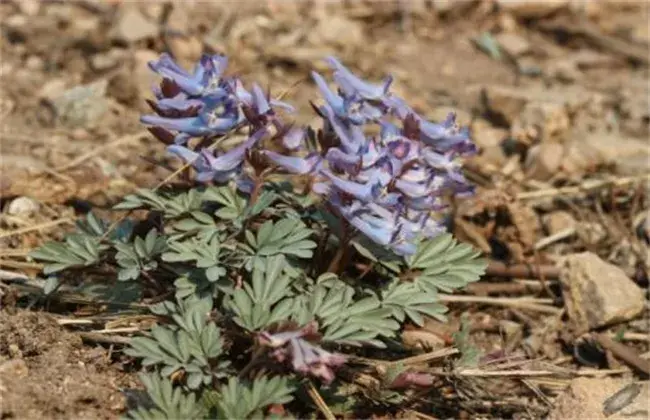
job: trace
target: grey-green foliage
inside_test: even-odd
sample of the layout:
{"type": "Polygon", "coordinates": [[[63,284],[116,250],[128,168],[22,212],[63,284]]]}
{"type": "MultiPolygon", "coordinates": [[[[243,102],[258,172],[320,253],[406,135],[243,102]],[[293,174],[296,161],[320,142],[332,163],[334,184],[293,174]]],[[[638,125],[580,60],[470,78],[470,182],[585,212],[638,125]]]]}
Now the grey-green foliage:
{"type": "Polygon", "coordinates": [[[263,409],[273,404],[285,404],[293,400],[292,394],[296,389],[287,377],[276,376],[272,377],[261,376],[250,383],[245,383],[234,377],[229,378],[228,382],[221,387],[218,392],[212,393],[207,399],[208,405],[213,407],[217,419],[233,419],[264,418],[263,409]]]}
{"type": "Polygon", "coordinates": [[[474,368],[478,366],[482,354],[479,348],[472,344],[469,339],[470,331],[470,322],[466,314],[461,317],[461,326],[460,330],[453,334],[454,345],[457,347],[461,354],[460,358],[456,360],[454,364],[456,368],[474,368]]]}
{"type": "Polygon", "coordinates": [[[211,187],[206,190],[204,194],[204,200],[218,203],[221,207],[215,212],[215,216],[223,220],[227,220],[232,221],[233,225],[238,229],[243,226],[244,221],[259,214],[270,206],[278,197],[273,191],[265,190],[260,193],[254,203],[249,203],[247,199],[240,195],[237,191],[229,187],[226,186],[222,187],[211,187]]]}
{"type": "Polygon", "coordinates": [[[173,387],[172,381],[154,372],[150,374],[141,374],[140,378],[146,389],[154,408],[139,407],[134,410],[129,411],[124,418],[132,420],[171,420],[188,419],[186,420],[205,418],[207,411],[207,407],[198,400],[195,393],[187,393],[178,387],[173,387]]]}
{"type": "Polygon", "coordinates": [[[215,220],[213,216],[207,213],[199,211],[193,211],[185,218],[171,224],[171,228],[180,234],[172,236],[173,239],[177,239],[190,236],[196,240],[210,242],[214,237],[218,237],[225,230],[223,226],[218,224],[215,220]]]}
{"type": "Polygon", "coordinates": [[[255,331],[279,321],[290,319],[295,304],[290,296],[290,286],[291,279],[283,270],[286,264],[284,256],[280,254],[266,258],[264,267],[253,269],[251,282],[244,283],[243,288],[236,289],[224,305],[234,313],[234,321],[242,327],[250,331],[255,331]]]}
{"type": "Polygon", "coordinates": [[[111,247],[106,243],[102,243],[101,238],[106,235],[108,241],[123,243],[132,235],[133,224],[130,220],[121,221],[111,232],[107,232],[109,224],[90,211],[85,218],[76,222],[77,231],[66,236],[63,242],[49,242],[33,251],[29,254],[31,258],[45,262],[44,274],[51,274],[75,267],[87,267],[99,263],[103,253],[111,247]]]}
{"type": "Polygon", "coordinates": [[[363,296],[337,277],[329,276],[317,283],[297,299],[295,319],[299,323],[303,324],[314,318],[319,321],[323,335],[323,340],[344,344],[357,345],[368,344],[384,348],[383,342],[378,337],[391,337],[399,329],[399,325],[392,317],[391,309],[383,307],[381,302],[376,296],[370,295],[363,296]]]}
{"type": "MultiPolygon", "coordinates": [[[[150,332],[150,337],[136,337],[131,340],[129,348],[124,353],[141,359],[144,366],[158,365],[162,366],[161,374],[166,377],[181,369],[187,374],[186,384],[191,389],[196,389],[203,385],[207,385],[211,383],[215,374],[212,370],[216,360],[222,355],[223,347],[221,332],[214,322],[208,319],[208,314],[212,307],[212,300],[208,298],[200,300],[192,297],[182,305],[175,307],[169,305],[165,306],[159,306],[155,311],[170,315],[175,323],[170,325],[155,325],[150,332]]],[[[223,368],[227,365],[222,362],[219,367],[223,368]]]]}
{"type": "Polygon", "coordinates": [[[171,263],[178,262],[191,262],[196,268],[205,270],[205,275],[208,280],[214,282],[227,273],[221,262],[221,256],[222,252],[221,241],[217,235],[213,235],[208,239],[195,237],[182,241],[171,241],[169,244],[169,250],[162,255],[163,261],[171,263]]]}
{"type": "Polygon", "coordinates": [[[74,267],[85,266],[89,266],[95,264],[99,261],[101,251],[106,250],[108,246],[100,244],[99,238],[90,237],[84,234],[70,234],[65,238],[64,242],[50,242],[33,251],[29,255],[33,258],[47,263],[42,271],[46,274],[50,274],[74,267]]]}
{"type": "Polygon", "coordinates": [[[135,280],[139,278],[141,273],[153,270],[158,267],[158,262],[154,259],[164,252],[167,247],[166,237],[158,235],[156,229],[151,229],[145,237],[146,238],[137,237],[130,243],[126,243],[118,242],[114,243],[114,247],[117,251],[115,258],[117,265],[121,268],[118,272],[118,280],[122,281],[129,280],[135,280]]]}
{"type": "MultiPolygon", "coordinates": [[[[260,370],[238,380],[229,361],[248,363],[249,349],[236,349],[236,355],[226,351],[226,344],[252,341],[257,333],[295,324],[297,328],[316,320],[322,343],[313,343],[332,351],[338,345],[384,347],[395,338],[407,319],[421,326],[426,316],[443,319],[447,308],[438,301],[438,293],[452,291],[478,279],[486,266],[470,246],[457,243],[449,234],[419,243],[415,256],[404,259],[359,236],[351,243],[357,252],[353,258],[369,261],[369,273],[361,279],[345,269],[341,275],[318,272],[318,265],[311,262],[318,242],[326,248],[317,255],[331,255],[341,243],[323,236],[327,225],[334,232],[341,227],[335,219],[293,196],[288,188],[273,187],[262,191],[253,202],[231,186],[197,188],[180,193],[143,190],[127,198],[117,207],[123,209],[144,208],[162,213],[164,235],[152,230],[144,238],[132,236],[132,225],[123,223],[111,233],[107,229],[109,224],[91,215],[78,225],[78,232],[67,237],[63,243],[45,245],[33,253],[34,258],[47,262],[46,272],[51,273],[69,268],[101,264],[117,270],[120,280],[135,279],[130,282],[85,283],[79,290],[86,294],[105,295],[110,292],[129,297],[129,303],[148,292],[151,280],[176,297],[176,301],[163,301],[150,309],[162,319],[148,334],[133,338],[126,353],[141,360],[146,369],[157,371],[144,380],[154,407],[144,407],[129,413],[131,419],[178,418],[240,418],[261,417],[268,404],[289,402],[295,389],[292,382],[301,372],[272,377],[260,376],[260,370]],[[181,380],[174,387],[168,379],[172,374],[181,380]],[[123,286],[138,286],[128,293],[123,286]],[[139,278],[145,272],[148,283],[139,278]]],[[[464,331],[456,340],[463,355],[459,363],[470,364],[476,360],[464,331]]],[[[400,393],[381,393],[382,403],[400,403],[400,393]]],[[[49,294],[58,288],[59,280],[52,278],[47,287],[49,294]]]]}
{"type": "Polygon", "coordinates": [[[186,214],[199,209],[202,204],[202,194],[196,189],[191,189],[184,193],[179,193],[175,195],[162,192],[145,189],[141,189],[135,194],[126,196],[122,202],[113,207],[116,210],[130,210],[144,208],[162,212],[165,217],[172,218],[186,214]]]}
{"type": "Polygon", "coordinates": [[[265,257],[282,254],[288,256],[306,259],[312,257],[316,243],[308,238],[314,234],[313,230],[309,229],[300,219],[290,217],[275,222],[269,221],[264,222],[255,235],[251,230],[246,230],[246,237],[248,245],[243,248],[255,258],[250,259],[246,267],[250,270],[254,265],[259,265],[264,266],[263,261],[265,257]]]}
{"type": "Polygon", "coordinates": [[[431,293],[432,299],[435,299],[435,294],[438,290],[447,292],[464,287],[469,283],[477,281],[485,270],[485,261],[479,258],[479,253],[469,245],[457,242],[450,234],[444,234],[419,244],[416,254],[406,259],[407,267],[415,272],[415,284],[427,293],[431,293]]]}
{"type": "Polygon", "coordinates": [[[159,420],[222,419],[226,420],[235,419],[260,418],[264,417],[264,409],[273,404],[285,404],[293,400],[292,394],[296,389],[295,385],[286,377],[277,376],[271,377],[263,376],[250,381],[243,382],[235,377],[230,377],[227,383],[221,386],[215,391],[205,391],[200,398],[193,392],[185,392],[179,387],[174,387],[169,379],[154,373],[140,375],[141,379],[145,386],[152,408],[140,407],[127,413],[124,419],[137,420],[159,420]]]}
{"type": "Polygon", "coordinates": [[[387,308],[390,308],[392,315],[400,323],[404,321],[406,317],[410,318],[416,325],[422,326],[424,322],[423,316],[429,316],[441,320],[445,320],[444,314],[447,310],[446,306],[438,302],[435,293],[423,293],[421,289],[416,285],[412,283],[394,281],[389,287],[382,291],[382,305],[387,308]]]}

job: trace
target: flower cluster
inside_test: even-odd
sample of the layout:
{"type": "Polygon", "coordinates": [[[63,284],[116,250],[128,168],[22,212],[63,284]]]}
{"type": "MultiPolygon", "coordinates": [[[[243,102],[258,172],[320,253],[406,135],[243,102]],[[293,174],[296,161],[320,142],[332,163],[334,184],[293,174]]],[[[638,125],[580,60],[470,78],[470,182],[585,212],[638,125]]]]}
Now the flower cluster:
{"type": "Polygon", "coordinates": [[[229,61],[224,55],[203,56],[191,74],[182,68],[167,54],[162,54],[159,59],[150,63],[150,68],[163,78],[159,87],[154,88],[155,101],[147,101],[157,115],[144,115],[141,120],[158,139],[169,145],[168,151],[191,163],[197,173],[197,180],[203,182],[213,181],[219,183],[223,183],[235,178],[243,189],[247,182],[242,170],[247,151],[256,146],[269,131],[269,124],[281,124],[274,109],[276,107],[292,111],[292,107],[285,103],[269,99],[259,85],[254,84],[251,90],[246,90],[239,78],[223,76],[229,61]],[[250,127],[252,134],[240,145],[216,157],[210,148],[203,147],[197,152],[187,147],[190,140],[194,138],[203,139],[198,145],[203,146],[218,138],[247,125],[250,127]]]}
{"type": "Polygon", "coordinates": [[[260,333],[259,338],[261,344],[273,349],[272,355],[278,362],[283,363],[290,360],[294,371],[306,374],[321,378],[326,383],[331,383],[334,378],[334,374],[333,369],[342,365],[346,362],[346,358],[341,354],[331,353],[307,341],[310,336],[317,336],[318,326],[316,322],[312,322],[298,330],[274,333],[264,332],[260,333]]]}
{"type": "Polygon", "coordinates": [[[453,113],[441,124],[431,122],[419,115],[401,99],[389,91],[392,81],[390,76],[378,85],[359,78],[333,57],[328,58],[338,90],[333,91],[321,75],[313,71],[312,76],[324,99],[324,104],[314,107],[323,120],[323,127],[317,137],[319,146],[316,150],[306,147],[309,130],[284,124],[275,111],[275,107],[293,110],[288,104],[273,100],[256,84],[248,92],[238,78],[223,76],[228,61],[223,55],[203,56],[191,75],[164,53],[160,59],[150,64],[151,68],[163,77],[160,88],[155,91],[157,100],[149,102],[157,115],[142,116],[142,120],[158,138],[169,144],[168,150],[194,165],[198,181],[224,183],[234,178],[241,191],[250,192],[252,188],[251,178],[243,167],[251,149],[258,148],[262,139],[273,131],[285,153],[263,149],[260,153],[275,165],[292,173],[310,175],[312,191],[324,197],[331,208],[351,226],[375,242],[391,249],[400,256],[414,254],[418,238],[430,238],[444,232],[444,227],[435,217],[444,206],[444,196],[472,193],[472,189],[462,174],[459,159],[476,151],[467,130],[457,127],[453,113]],[[250,127],[251,135],[238,146],[216,156],[211,149],[193,150],[187,147],[190,139],[200,137],[201,145],[246,125],[250,127]]]}
{"type": "Polygon", "coordinates": [[[419,115],[400,98],[389,92],[392,79],[388,77],[382,84],[374,84],[360,79],[334,58],[330,57],[328,62],[334,71],[333,77],[339,89],[332,91],[322,76],[314,72],[312,76],[324,99],[324,104],[315,108],[325,123],[318,136],[320,150],[312,151],[305,156],[286,155],[264,150],[265,155],[278,166],[294,173],[312,175],[312,191],[326,197],[329,204],[352,226],[377,243],[390,248],[397,254],[404,255],[414,254],[418,237],[430,238],[444,232],[444,227],[432,217],[444,207],[443,197],[450,193],[456,195],[471,193],[472,189],[462,174],[458,158],[476,152],[467,130],[457,128],[453,112],[442,124],[431,123],[419,115]],[[374,125],[376,134],[369,133],[374,125]]]}

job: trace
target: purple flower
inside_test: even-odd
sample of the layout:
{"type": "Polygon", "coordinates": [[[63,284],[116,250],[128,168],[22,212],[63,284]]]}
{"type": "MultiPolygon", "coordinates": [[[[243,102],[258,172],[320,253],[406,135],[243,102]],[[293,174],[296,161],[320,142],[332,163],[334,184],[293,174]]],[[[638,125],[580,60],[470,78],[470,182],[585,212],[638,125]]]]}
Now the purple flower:
{"type": "Polygon", "coordinates": [[[322,159],[319,154],[313,154],[304,158],[291,156],[287,156],[268,150],[261,152],[270,159],[275,164],[295,174],[305,174],[316,171],[322,159]]]}
{"type": "MultiPolygon", "coordinates": [[[[443,226],[430,217],[432,212],[438,212],[445,208],[443,197],[449,192],[458,195],[469,194],[473,190],[462,174],[457,158],[474,150],[466,130],[457,128],[453,113],[441,124],[426,121],[401,99],[388,92],[392,79],[388,78],[381,84],[373,84],[361,79],[352,73],[337,60],[330,57],[327,61],[334,70],[334,79],[339,88],[338,93],[331,89],[322,75],[311,73],[325,103],[316,109],[323,120],[323,128],[317,137],[322,149],[309,155],[311,160],[268,152],[267,156],[275,163],[294,173],[309,174],[313,177],[312,190],[321,195],[361,234],[401,255],[408,255],[415,252],[419,238],[431,238],[444,232],[443,226]],[[368,133],[370,124],[379,125],[379,132],[368,133]]],[[[299,146],[294,142],[288,150],[299,150],[299,146]]]]}
{"type": "Polygon", "coordinates": [[[298,330],[272,334],[265,332],[260,333],[259,337],[261,344],[273,349],[272,355],[278,362],[283,363],[289,360],[293,370],[299,373],[314,376],[320,378],[326,383],[331,383],[335,376],[333,370],[343,365],[346,361],[346,357],[341,354],[329,352],[311,343],[304,338],[315,334],[317,330],[317,324],[313,322],[298,330]]]}
{"type": "MultiPolygon", "coordinates": [[[[233,179],[241,191],[253,191],[255,177],[250,174],[249,166],[259,175],[267,167],[259,157],[288,172],[310,176],[311,189],[334,207],[355,231],[400,255],[413,254],[420,238],[431,238],[443,232],[445,228],[431,217],[445,208],[445,197],[450,193],[459,196],[471,194],[473,189],[462,173],[458,158],[476,152],[466,129],[458,127],[453,112],[441,123],[431,122],[419,115],[402,99],[389,92],[393,79],[387,76],[382,83],[372,83],[359,78],[334,57],[327,58],[337,88],[331,88],[321,74],[312,72],[312,77],[323,98],[323,105],[313,107],[322,119],[323,128],[319,131],[284,123],[276,108],[294,109],[288,105],[273,99],[256,83],[248,90],[238,78],[224,76],[228,60],[222,55],[203,56],[191,74],[178,66],[169,55],[164,54],[150,65],[163,79],[150,104],[156,115],[145,115],[141,119],[154,135],[169,145],[169,151],[193,164],[199,181],[227,182],[233,179]],[[245,142],[227,152],[216,155],[206,149],[195,151],[185,146],[194,137],[201,137],[201,144],[246,125],[254,132],[245,142]],[[270,150],[248,151],[257,146],[263,136],[270,132],[283,154],[270,150]]],[[[328,378],[328,362],[316,365],[315,360],[328,360],[326,352],[297,337],[291,338],[276,334],[272,338],[283,341],[284,345],[274,345],[277,357],[291,358],[294,369],[328,378]]]]}
{"type": "Polygon", "coordinates": [[[281,141],[284,148],[290,151],[295,151],[300,149],[305,139],[306,135],[306,131],[304,128],[296,127],[290,127],[282,136],[281,141]]]}
{"type": "Polygon", "coordinates": [[[254,146],[268,131],[265,129],[260,129],[249,137],[247,140],[238,146],[219,156],[214,156],[209,150],[205,149],[198,153],[179,145],[173,145],[168,147],[168,151],[180,157],[188,163],[191,162],[197,173],[196,179],[201,182],[215,181],[219,183],[223,183],[240,174],[247,150],[254,146]]]}
{"type": "Polygon", "coordinates": [[[266,125],[275,115],[273,107],[281,107],[293,110],[288,104],[269,99],[259,85],[253,84],[251,92],[247,91],[239,79],[232,77],[223,77],[228,63],[227,57],[220,55],[203,55],[192,73],[186,71],[173,61],[169,54],[162,54],[159,59],[150,63],[150,68],[163,77],[160,87],[154,90],[156,101],[148,101],[157,115],[146,115],[141,117],[141,122],[152,127],[160,134],[164,130],[172,135],[176,144],[184,145],[193,137],[208,137],[221,136],[241,126],[246,122],[257,129],[266,125]]]}
{"type": "Polygon", "coordinates": [[[338,61],[335,57],[329,57],[325,59],[332,69],[334,69],[334,79],[346,95],[351,96],[357,94],[366,99],[380,99],[385,96],[392,82],[392,77],[387,77],[385,81],[380,85],[375,85],[361,79],[355,75],[338,61]]]}

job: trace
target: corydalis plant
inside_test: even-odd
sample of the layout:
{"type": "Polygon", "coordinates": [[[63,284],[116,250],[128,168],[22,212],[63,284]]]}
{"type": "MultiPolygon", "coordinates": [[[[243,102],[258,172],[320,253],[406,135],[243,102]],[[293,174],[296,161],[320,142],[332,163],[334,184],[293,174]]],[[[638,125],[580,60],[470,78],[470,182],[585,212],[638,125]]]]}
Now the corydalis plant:
{"type": "MultiPolygon", "coordinates": [[[[391,77],[375,84],[358,78],[334,58],[328,58],[336,88],[331,88],[321,74],[311,74],[323,100],[311,105],[323,122],[317,127],[297,127],[289,118],[293,108],[254,84],[248,90],[240,79],[226,74],[227,59],[220,55],[203,57],[191,73],[183,70],[166,53],[150,65],[163,78],[150,104],[156,115],[142,116],[142,122],[167,145],[168,151],[192,165],[198,185],[135,192],[114,208],[121,210],[148,210],[148,221],[114,226],[93,216],[63,243],[45,245],[32,256],[47,263],[47,273],[65,274],[91,267],[116,283],[99,285],[83,279],[76,290],[105,302],[136,302],[144,298],[174,297],[150,307],[160,324],[132,340],[126,352],[152,374],[145,380],[150,401],[128,414],[135,419],[192,417],[203,418],[258,418],[280,410],[295,397],[307,377],[335,390],[350,377],[339,371],[362,346],[364,356],[377,359],[394,356],[401,329],[407,321],[422,326],[427,316],[443,320],[447,308],[439,302],[438,292],[451,292],[479,278],[485,266],[471,246],[455,242],[438,220],[449,195],[466,195],[473,190],[462,175],[459,159],[475,151],[466,131],[457,127],[453,115],[441,124],[429,122],[391,92],[391,77]],[[293,177],[309,180],[302,191],[279,180],[293,177]]],[[[430,385],[426,378],[401,369],[382,379],[381,395],[396,395],[390,388],[430,385]]],[[[55,277],[48,280],[48,297],[65,285],[55,277]]],[[[95,279],[102,276],[73,276],[69,278],[95,279]]],[[[354,398],[365,399],[369,394],[356,392],[354,398]]]]}

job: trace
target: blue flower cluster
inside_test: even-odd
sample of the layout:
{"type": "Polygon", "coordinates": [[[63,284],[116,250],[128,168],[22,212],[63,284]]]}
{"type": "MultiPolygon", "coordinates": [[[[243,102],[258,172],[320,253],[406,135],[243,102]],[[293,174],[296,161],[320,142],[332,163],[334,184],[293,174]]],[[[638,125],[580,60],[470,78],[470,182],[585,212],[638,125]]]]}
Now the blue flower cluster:
{"type": "Polygon", "coordinates": [[[444,227],[432,217],[444,207],[443,199],[446,194],[462,195],[472,193],[472,187],[463,176],[458,159],[476,151],[467,130],[457,128],[453,112],[442,124],[432,123],[420,116],[401,99],[389,92],[392,79],[388,78],[381,84],[370,83],[355,76],[335,58],[326,59],[334,72],[333,77],[338,87],[337,91],[332,91],[322,76],[314,72],[312,76],[324,99],[324,104],[316,108],[324,123],[318,138],[321,148],[304,156],[285,155],[270,151],[262,152],[276,164],[292,173],[311,174],[313,178],[312,189],[315,193],[323,195],[349,224],[377,243],[387,247],[402,256],[415,253],[417,238],[429,238],[444,232],[444,227]],[[370,133],[374,125],[376,134],[370,133]]]}
{"type": "Polygon", "coordinates": [[[256,146],[264,136],[268,134],[270,124],[282,124],[273,109],[277,107],[293,111],[292,107],[285,103],[269,99],[259,85],[254,84],[250,91],[245,89],[239,78],[223,76],[229,61],[224,55],[202,56],[191,75],[177,64],[166,52],[157,60],[150,63],[150,68],[163,78],[160,86],[154,89],[155,101],[147,101],[156,114],[141,116],[141,122],[149,126],[149,131],[162,141],[169,144],[168,151],[180,157],[187,162],[191,162],[197,174],[197,180],[203,182],[213,181],[222,184],[234,178],[243,190],[250,188],[250,184],[243,170],[244,163],[248,150],[256,146]],[[207,148],[203,148],[197,152],[187,147],[189,141],[194,138],[204,139],[200,144],[206,144],[205,140],[216,139],[246,125],[250,125],[252,134],[240,145],[217,156],[207,148]]]}
{"type": "Polygon", "coordinates": [[[326,58],[338,89],[334,92],[320,74],[313,72],[312,77],[323,97],[323,104],[314,107],[323,120],[323,127],[318,133],[319,150],[307,148],[308,129],[283,124],[274,108],[292,109],[289,105],[269,98],[257,84],[247,91],[239,79],[222,75],[228,63],[224,55],[204,56],[191,74],[182,69],[167,55],[163,54],[159,60],[151,63],[150,67],[164,78],[155,93],[157,100],[149,102],[157,115],[142,116],[142,122],[149,125],[152,133],[170,145],[168,150],[194,165],[198,181],[223,183],[234,179],[242,190],[250,191],[251,182],[244,169],[249,150],[258,146],[261,140],[274,129],[285,153],[262,149],[260,153],[275,165],[293,173],[311,176],[313,192],[322,196],[349,224],[375,242],[401,255],[414,254],[418,238],[429,238],[444,232],[444,227],[434,217],[444,206],[444,197],[449,194],[460,195],[471,193],[473,188],[462,175],[459,158],[476,152],[467,130],[457,127],[453,113],[441,124],[431,122],[419,115],[401,99],[389,91],[392,81],[390,77],[377,85],[360,79],[333,57],[326,58]],[[252,134],[240,145],[217,156],[207,149],[195,151],[186,146],[191,138],[216,138],[245,125],[250,126],[252,134]]]}

